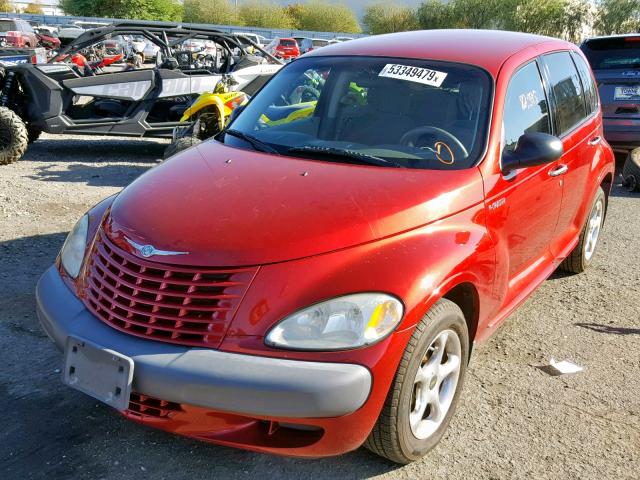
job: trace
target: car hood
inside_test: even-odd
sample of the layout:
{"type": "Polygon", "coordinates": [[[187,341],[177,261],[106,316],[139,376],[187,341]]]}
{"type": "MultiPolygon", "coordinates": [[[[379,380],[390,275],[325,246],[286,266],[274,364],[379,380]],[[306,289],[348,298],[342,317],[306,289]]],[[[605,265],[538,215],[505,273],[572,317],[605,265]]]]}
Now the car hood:
{"type": "Polygon", "coordinates": [[[453,171],[418,170],[352,165],[299,159],[228,147],[215,141],[210,141],[176,156],[146,173],[121,192],[111,206],[108,230],[124,244],[123,236],[139,245],[151,245],[160,250],[190,253],[163,257],[160,261],[180,264],[219,266],[261,265],[311,256],[374,241],[438,220],[482,201],[482,180],[477,168],[453,171]]]}

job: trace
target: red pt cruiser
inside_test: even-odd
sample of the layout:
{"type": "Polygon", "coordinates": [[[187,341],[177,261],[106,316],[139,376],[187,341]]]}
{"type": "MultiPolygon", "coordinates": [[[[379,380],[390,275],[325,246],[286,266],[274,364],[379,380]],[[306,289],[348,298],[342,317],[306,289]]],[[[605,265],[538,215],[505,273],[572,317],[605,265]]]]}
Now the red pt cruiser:
{"type": "Polygon", "coordinates": [[[310,457],[335,455],[364,446],[397,463],[419,459],[440,441],[459,399],[472,346],[485,339],[558,267],[578,273],[591,265],[605,215],[614,168],[612,151],[603,137],[599,100],[592,73],[577,46],[541,36],[489,31],[430,31],[371,37],[319,49],[285,67],[262,89],[217,138],[190,149],[147,172],[120,193],[93,207],[71,231],[54,266],[45,272],[37,287],[38,313],[44,329],[64,353],[63,382],[116,407],[130,419],[190,437],[258,451],[310,457]],[[308,93],[303,102],[297,93],[301,87],[308,93]]]}

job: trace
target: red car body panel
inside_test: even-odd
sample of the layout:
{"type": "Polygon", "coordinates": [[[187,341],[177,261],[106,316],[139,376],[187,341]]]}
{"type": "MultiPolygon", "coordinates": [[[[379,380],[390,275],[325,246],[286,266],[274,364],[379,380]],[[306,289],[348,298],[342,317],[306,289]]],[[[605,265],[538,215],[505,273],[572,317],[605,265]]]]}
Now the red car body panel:
{"type": "MultiPolygon", "coordinates": [[[[140,243],[150,243],[161,249],[193,252],[188,256],[167,257],[166,262],[218,266],[260,266],[225,335],[219,350],[242,354],[301,360],[351,363],[366,366],[374,378],[368,401],[356,412],[336,418],[260,418],[209,410],[187,405],[163,419],[128,411],[128,418],[173,432],[213,442],[261,451],[302,456],[334,455],[358,448],[367,437],[377,418],[412,330],[437,300],[462,289],[470,294],[470,332],[475,343],[484,340],[551,273],[576,245],[594,195],[601,185],[608,195],[613,176],[613,153],[603,138],[600,111],[563,139],[565,153],[560,162],[519,170],[515,176],[504,176],[499,166],[505,92],[512,74],[523,64],[543,53],[559,50],[580,51],[568,42],[540,37],[486,31],[404,32],[347,42],[317,50],[307,55],[371,55],[455,61],[482,66],[496,80],[491,126],[485,155],[477,167],[452,171],[396,169],[339,164],[282,157],[234,148],[210,141],[177,156],[142,176],[115,199],[103,202],[91,214],[90,238],[103,217],[109,217],[113,229],[140,243]],[[335,296],[364,291],[386,292],[402,299],[406,314],[394,333],[370,347],[334,352],[287,351],[270,347],[264,344],[265,333],[282,318],[303,307],[335,296]],[[569,166],[568,176],[552,177],[547,173],[561,162],[569,166]],[[287,424],[315,425],[319,430],[303,431],[288,429],[287,424]]],[[[69,287],[77,285],[60,269],[69,287]]]]}
{"type": "Polygon", "coordinates": [[[111,217],[115,225],[126,225],[125,234],[137,242],[150,243],[158,248],[192,252],[189,256],[172,259],[175,263],[194,262],[199,265],[232,266],[267,264],[315,255],[370,242],[408,230],[463,210],[483,201],[482,179],[477,169],[458,171],[442,171],[383,169],[281,157],[233,148],[220,144],[206,144],[176,162],[168,162],[146,173],[144,182],[135,183],[118,196],[112,207],[111,217]],[[173,188],[167,189],[164,179],[171,177],[173,188]],[[425,196],[425,192],[442,192],[439,194],[425,196]],[[305,204],[305,209],[292,207],[305,204]],[[356,174],[359,182],[352,182],[356,174]]]}

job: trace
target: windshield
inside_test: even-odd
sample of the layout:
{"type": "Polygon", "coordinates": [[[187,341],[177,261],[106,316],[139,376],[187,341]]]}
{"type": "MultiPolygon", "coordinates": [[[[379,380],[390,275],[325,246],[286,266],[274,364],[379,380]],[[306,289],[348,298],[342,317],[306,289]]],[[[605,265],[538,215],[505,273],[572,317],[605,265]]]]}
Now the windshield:
{"type": "Polygon", "coordinates": [[[459,169],[472,167],[482,155],[487,134],[492,83],[488,74],[477,67],[455,63],[408,59],[372,57],[311,57],[293,62],[280,71],[247,106],[229,127],[233,131],[223,136],[224,143],[244,148],[257,148],[260,144],[282,154],[314,159],[399,167],[433,169],[459,169]]]}
{"type": "Polygon", "coordinates": [[[615,37],[611,38],[597,39],[586,42],[582,47],[582,49],[594,70],[611,69],[640,68],[640,37],[615,37]]]}
{"type": "Polygon", "coordinates": [[[291,47],[296,46],[296,41],[294,40],[288,40],[284,39],[280,41],[280,45],[287,47],[291,47]]]}

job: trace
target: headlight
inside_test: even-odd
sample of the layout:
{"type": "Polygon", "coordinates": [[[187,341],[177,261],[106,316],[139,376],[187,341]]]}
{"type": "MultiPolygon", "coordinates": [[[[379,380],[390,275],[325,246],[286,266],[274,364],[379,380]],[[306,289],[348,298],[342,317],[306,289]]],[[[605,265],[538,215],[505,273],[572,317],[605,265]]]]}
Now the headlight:
{"type": "Polygon", "coordinates": [[[86,246],[88,227],[88,216],[84,215],[76,224],[67,236],[61,251],[61,263],[68,275],[75,279],[79,274],[85,252],[86,246]]]}
{"type": "Polygon", "coordinates": [[[374,343],[386,336],[397,326],[403,316],[403,304],[395,298],[381,293],[362,293],[344,296],[313,305],[289,316],[278,323],[268,334],[265,341],[268,345],[282,348],[308,350],[340,350],[360,347],[374,343]]]}

